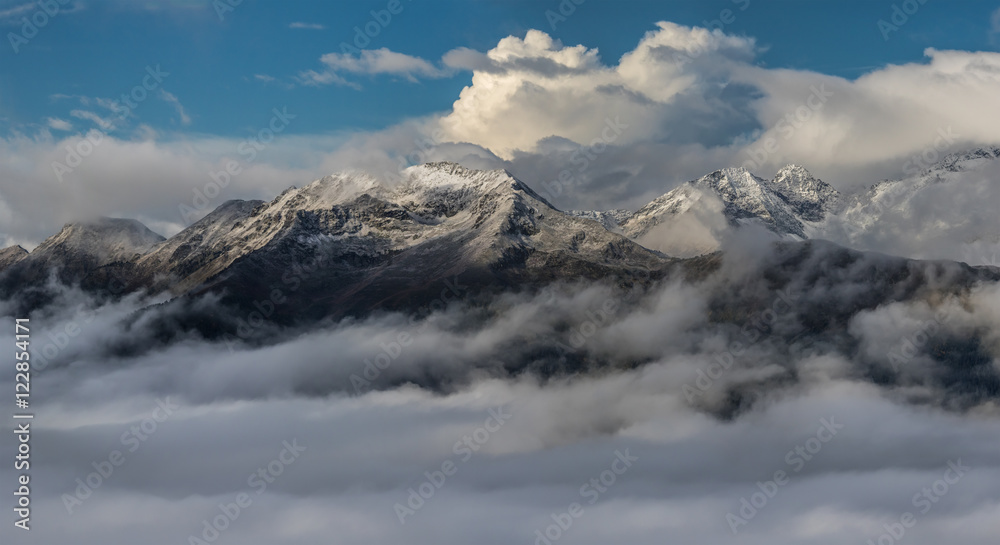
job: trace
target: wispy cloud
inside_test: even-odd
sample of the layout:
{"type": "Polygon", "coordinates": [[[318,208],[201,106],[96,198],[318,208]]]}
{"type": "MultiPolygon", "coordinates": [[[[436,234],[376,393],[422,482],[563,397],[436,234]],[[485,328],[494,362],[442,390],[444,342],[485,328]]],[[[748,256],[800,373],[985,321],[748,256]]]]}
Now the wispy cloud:
{"type": "Polygon", "coordinates": [[[174,107],[178,114],[182,125],[188,125],[191,123],[191,119],[177,97],[173,94],[165,90],[161,89],[159,95],[161,99],[174,107]]]}
{"type": "Polygon", "coordinates": [[[313,86],[329,85],[334,84],[349,87],[358,90],[362,89],[359,84],[349,81],[329,70],[319,71],[311,70],[300,72],[296,79],[301,85],[313,86]]]}
{"type": "Polygon", "coordinates": [[[48,96],[52,101],[65,100],[79,100],[80,103],[84,105],[90,105],[90,97],[82,95],[76,95],[68,94],[56,93],[48,96]]]}
{"type": "Polygon", "coordinates": [[[75,1],[69,6],[63,6],[58,13],[63,14],[76,13],[84,10],[86,6],[83,1],[75,1]]]}
{"type": "Polygon", "coordinates": [[[2,10],[0,10],[0,24],[13,24],[19,22],[20,18],[25,15],[35,7],[37,6],[32,2],[28,2],[2,10]]]}
{"type": "Polygon", "coordinates": [[[288,28],[293,29],[323,30],[326,28],[324,25],[316,23],[294,22],[290,24],[288,28]]]}
{"type": "Polygon", "coordinates": [[[109,130],[113,128],[114,124],[93,112],[86,110],[77,110],[79,109],[70,111],[70,115],[77,118],[90,121],[94,123],[104,130],[109,130]]]}
{"type": "MultiPolygon", "coordinates": [[[[0,25],[8,26],[21,24],[24,17],[31,17],[31,14],[36,11],[45,11],[37,2],[26,2],[15,6],[0,10],[0,25]]],[[[59,7],[57,13],[62,14],[68,14],[82,11],[85,7],[83,2],[77,1],[63,5],[65,1],[60,1],[55,4],[59,7]]]]}
{"type": "Polygon", "coordinates": [[[271,76],[264,74],[255,74],[254,79],[265,82],[271,82],[275,81],[275,78],[271,76]]]}
{"type": "Polygon", "coordinates": [[[322,71],[308,70],[299,73],[298,80],[305,85],[318,85],[335,84],[361,88],[356,84],[344,79],[341,74],[390,75],[399,76],[415,83],[419,78],[432,79],[446,77],[452,73],[449,69],[443,69],[422,58],[392,51],[386,48],[373,50],[364,50],[358,55],[342,53],[329,53],[322,56],[320,60],[326,66],[322,71]]]}
{"type": "Polygon", "coordinates": [[[71,123],[65,120],[57,118],[49,117],[47,120],[47,125],[51,128],[55,130],[66,131],[70,131],[73,127],[71,123]]]}

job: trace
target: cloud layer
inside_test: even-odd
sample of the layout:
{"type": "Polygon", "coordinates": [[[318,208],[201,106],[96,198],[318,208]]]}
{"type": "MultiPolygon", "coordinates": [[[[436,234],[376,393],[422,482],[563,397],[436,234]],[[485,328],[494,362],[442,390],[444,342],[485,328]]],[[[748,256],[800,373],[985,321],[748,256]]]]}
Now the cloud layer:
{"type": "MultiPolygon", "coordinates": [[[[784,299],[768,290],[764,272],[780,255],[743,245],[731,249],[719,272],[701,284],[666,283],[643,295],[604,285],[553,286],[537,293],[505,294],[487,302],[458,301],[416,323],[392,313],[286,336],[280,343],[253,348],[186,338],[166,346],[142,339],[150,313],[170,313],[169,304],[136,316],[138,297],[102,305],[69,288],[50,306],[31,316],[41,355],[48,345],[63,347],[35,368],[37,417],[33,464],[37,525],[28,543],[60,542],[71,534],[76,543],[179,543],[198,536],[243,492],[253,500],[221,533],[242,543],[317,543],[331,537],[347,543],[532,543],[577,502],[583,510],[554,542],[603,543],[611,541],[706,543],[838,543],[877,540],[908,511],[920,522],[904,531],[910,543],[992,543],[999,506],[994,493],[1000,481],[996,393],[958,408],[935,343],[975,335],[995,377],[1000,344],[1000,291],[988,286],[971,299],[960,296],[917,297],[859,313],[815,342],[786,342],[784,334],[804,326],[817,327],[815,309],[854,305],[869,280],[866,266],[892,266],[879,256],[862,256],[854,266],[830,267],[840,250],[821,244],[791,280],[784,299]],[[571,347],[565,359],[600,364],[587,372],[503,374],[503,367],[556,361],[555,342],[571,347]],[[720,418],[715,409],[740,391],[739,384],[762,384],[735,418],[720,418]],[[116,450],[126,461],[86,489],[81,486],[116,450]],[[745,305],[739,299],[762,300],[767,312],[719,320],[745,305]],[[739,339],[746,346],[720,376],[718,363],[739,339]],[[453,379],[447,388],[432,390],[415,386],[429,377],[453,379]],[[280,457],[288,441],[306,449],[286,464],[280,457]],[[364,367],[384,353],[392,361],[372,376],[364,367]],[[80,326],[80,334],[59,340],[69,322],[80,326]],[[118,355],[108,347],[135,344],[140,350],[118,355]],[[372,380],[356,391],[352,373],[372,380]],[[413,336],[405,346],[393,346],[402,332],[413,336]],[[829,279],[815,280],[816,271],[833,270],[829,279]],[[423,485],[424,502],[409,499],[423,485]],[[967,468],[959,477],[948,463],[967,468]],[[261,491],[260,469],[270,478],[261,491]],[[898,367],[890,353],[907,358],[898,367]]],[[[958,268],[943,269],[929,285],[946,287],[958,268]]]]}

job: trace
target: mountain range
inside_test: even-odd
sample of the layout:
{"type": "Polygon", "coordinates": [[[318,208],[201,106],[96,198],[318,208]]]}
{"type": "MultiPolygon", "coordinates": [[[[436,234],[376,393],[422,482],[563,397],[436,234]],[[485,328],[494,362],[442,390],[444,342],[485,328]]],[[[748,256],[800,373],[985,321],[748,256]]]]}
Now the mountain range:
{"type": "Polygon", "coordinates": [[[434,163],[409,168],[406,182],[392,189],[365,175],[332,175],[300,188],[289,188],[270,202],[231,200],[167,240],[133,220],[104,218],[94,221],[69,224],[29,253],[16,246],[0,252],[0,288],[5,296],[32,290],[42,299],[21,297],[25,301],[41,302],[52,270],[60,281],[99,293],[114,285],[116,292],[169,292],[176,296],[212,292],[224,294],[224,301],[240,305],[267,299],[275,289],[303,294],[295,304],[297,319],[339,316],[376,309],[419,304],[430,287],[461,273],[465,283],[496,288],[573,277],[597,279],[619,276],[626,283],[641,270],[647,276],[672,260],[594,222],[560,212],[506,171],[475,171],[450,163],[434,163]],[[302,274],[303,263],[320,263],[320,270],[302,274]]]}
{"type": "MultiPolygon", "coordinates": [[[[265,344],[287,338],[288,328],[308,328],[395,311],[423,317],[455,300],[486,312],[512,293],[537,293],[554,285],[609,285],[635,310],[652,303],[643,294],[666,284],[701,285],[710,296],[707,313],[713,323],[736,326],[757,319],[781,297],[797,300],[787,327],[772,330],[776,350],[811,350],[810,346],[834,346],[851,354],[860,350],[850,332],[852,318],[893,302],[938,302],[950,297],[967,297],[974,285],[1000,281],[1000,269],[946,261],[922,261],[856,250],[816,237],[844,218],[860,218],[876,209],[888,191],[915,191],[912,179],[880,183],[861,195],[844,196],[800,166],[789,165],[768,181],[742,169],[723,169],[683,184],[636,211],[562,212],[505,170],[475,170],[444,162],[409,167],[402,183],[390,187],[365,174],[335,174],[298,188],[290,187],[272,200],[231,200],[166,240],[135,220],[107,218],[68,224],[29,253],[17,246],[0,251],[0,297],[14,304],[8,311],[24,315],[57,301],[62,286],[75,286],[100,301],[113,301],[129,294],[157,295],[126,320],[132,334],[104,347],[109,356],[138,353],[194,334],[205,339],[265,344]],[[750,264],[735,263],[716,247],[723,232],[753,225],[770,234],[769,247],[750,264]]],[[[968,373],[969,361],[988,362],[978,340],[941,338],[926,347],[944,371],[933,377],[959,406],[969,406],[1000,394],[1000,376],[984,367],[968,373]]],[[[550,341],[526,339],[518,351],[530,351],[504,367],[512,373],[540,364],[543,375],[600,365],[585,354],[558,352],[550,341]]],[[[919,175],[925,185],[1000,156],[997,148],[956,156],[919,175]]],[[[736,391],[709,409],[724,417],[745,407],[746,395],[736,391]]],[[[438,387],[447,378],[408,377],[438,387]]],[[[905,380],[883,374],[874,380],[905,380]]]]}
{"type": "MultiPolygon", "coordinates": [[[[756,224],[781,237],[796,239],[825,239],[850,247],[858,247],[866,236],[878,236],[879,218],[891,210],[912,217],[922,213],[912,201],[929,187],[959,182],[962,175],[975,171],[1000,159],[1000,147],[987,147],[950,155],[920,171],[901,179],[883,180],[856,194],[842,194],[829,184],[817,178],[802,166],[789,165],[779,170],[773,179],[763,179],[742,168],[722,169],[685,183],[657,198],[633,213],[624,210],[600,211],[570,211],[576,216],[598,220],[609,229],[623,234],[645,246],[676,257],[688,257],[717,251],[723,233],[743,225],[756,224]]],[[[976,238],[997,243],[1000,234],[983,230],[976,238]]]]}
{"type": "Polygon", "coordinates": [[[390,303],[460,271],[484,285],[506,285],[555,279],[658,276],[687,258],[713,254],[723,233],[744,225],[757,225],[786,240],[826,239],[852,247],[851,236],[874,228],[885,208],[905,206],[907,198],[926,186],[1000,158],[1000,148],[992,147],[951,155],[912,178],[879,182],[863,193],[846,196],[799,165],[785,166],[769,181],[741,168],[722,169],[676,187],[636,211],[560,211],[506,170],[475,171],[453,163],[432,163],[408,168],[404,183],[392,188],[365,174],[335,174],[315,181],[302,188],[291,187],[271,201],[230,200],[168,240],[133,219],[106,218],[68,224],[29,253],[18,245],[0,251],[0,293],[8,296],[16,291],[43,285],[53,273],[61,282],[99,291],[111,284],[120,292],[143,290],[181,295],[239,287],[240,297],[263,297],[290,277],[288,272],[304,260],[322,260],[324,272],[300,279],[309,293],[322,293],[310,307],[334,304],[348,312],[353,293],[366,292],[373,305],[390,303]]]}
{"type": "Polygon", "coordinates": [[[883,210],[902,207],[921,189],[1000,158],[1000,147],[991,147],[952,155],[910,178],[882,181],[855,195],[843,195],[799,165],[787,165],[768,181],[742,168],[722,169],[676,187],[637,210],[560,211],[507,171],[474,171],[453,163],[433,163],[409,168],[404,184],[391,188],[364,174],[341,174],[325,177],[302,188],[290,188],[270,202],[231,200],[168,240],[134,220],[110,218],[68,224],[29,253],[18,245],[0,250],[0,272],[4,273],[4,285],[30,283],[54,269],[62,281],[88,286],[112,271],[125,276],[127,289],[170,290],[178,294],[222,282],[232,267],[257,258],[292,258],[320,251],[338,263],[362,265],[391,261],[394,268],[411,262],[424,275],[434,252],[448,246],[450,268],[474,267],[497,272],[517,269],[538,272],[547,264],[563,263],[597,273],[606,268],[643,266],[656,269],[669,256],[680,258],[715,252],[720,231],[755,223],[780,236],[796,240],[820,238],[851,246],[850,237],[838,236],[837,229],[848,223],[852,234],[872,229],[883,210]],[[712,244],[679,247],[691,234],[680,227],[701,229],[712,244]]]}

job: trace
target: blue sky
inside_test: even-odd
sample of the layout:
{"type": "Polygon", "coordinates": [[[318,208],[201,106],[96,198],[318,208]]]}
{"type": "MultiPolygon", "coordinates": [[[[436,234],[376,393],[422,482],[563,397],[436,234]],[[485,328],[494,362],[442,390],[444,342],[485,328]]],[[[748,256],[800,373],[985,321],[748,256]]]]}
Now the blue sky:
{"type": "MultiPolygon", "coordinates": [[[[340,51],[340,43],[354,41],[355,29],[373,21],[370,11],[386,10],[387,0],[340,2],[287,2],[246,0],[219,18],[211,0],[149,2],[85,0],[63,6],[76,11],[56,15],[15,55],[7,39],[0,51],[0,126],[7,131],[30,132],[51,117],[71,121],[76,128],[87,129],[90,124],[69,114],[81,106],[73,99],[52,98],[64,95],[115,97],[139,83],[147,65],[160,65],[169,75],[162,87],[177,99],[191,122],[183,124],[175,106],[161,99],[148,101],[135,111],[135,120],[167,133],[175,131],[240,136],[265,120],[272,106],[287,105],[309,114],[289,128],[289,132],[318,133],[387,127],[406,118],[447,110],[472,74],[459,70],[447,77],[412,82],[397,76],[359,76],[351,79],[361,88],[335,85],[309,86],[296,82],[297,73],[320,67],[320,55],[340,51]],[[296,22],[313,28],[289,28],[296,22]]],[[[599,50],[603,62],[612,64],[661,19],[685,25],[705,25],[729,8],[736,19],[723,27],[727,33],[755,37],[765,49],[755,60],[761,67],[805,69],[852,79],[878,66],[922,61],[924,48],[996,51],[998,43],[990,19],[999,2],[929,0],[886,42],[876,24],[879,19],[890,21],[893,2],[869,1],[740,0],[584,2],[553,28],[545,16],[548,10],[559,11],[558,1],[484,1],[402,0],[402,8],[368,45],[369,49],[381,48],[432,60],[459,46],[486,52],[506,35],[522,36],[530,27],[543,30],[567,45],[583,44],[599,50]]],[[[0,2],[4,34],[20,31],[20,18],[40,9],[23,1],[0,2]]]]}

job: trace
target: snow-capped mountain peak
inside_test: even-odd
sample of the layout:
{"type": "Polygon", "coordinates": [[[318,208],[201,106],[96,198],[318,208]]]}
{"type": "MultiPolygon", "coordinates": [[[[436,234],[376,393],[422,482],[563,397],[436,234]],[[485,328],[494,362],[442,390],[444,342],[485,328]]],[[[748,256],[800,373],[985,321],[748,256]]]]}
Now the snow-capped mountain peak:
{"type": "Polygon", "coordinates": [[[537,198],[534,192],[509,172],[503,169],[485,170],[470,169],[453,162],[436,162],[412,166],[403,171],[404,183],[394,191],[398,195],[438,193],[474,192],[479,194],[514,190],[528,193],[537,198]]]}
{"type": "Polygon", "coordinates": [[[722,200],[725,207],[725,215],[732,223],[741,223],[747,220],[759,220],[769,229],[780,234],[804,235],[802,224],[783,198],[772,189],[767,181],[752,174],[744,168],[727,168],[709,174],[694,182],[694,186],[709,190],[722,200]]]}
{"type": "Polygon", "coordinates": [[[822,221],[828,214],[836,212],[842,206],[842,198],[839,192],[827,183],[815,177],[802,166],[792,164],[784,167],[778,171],[770,184],[771,189],[780,196],[793,208],[795,213],[802,219],[809,222],[815,222],[822,221]]]}
{"type": "Polygon", "coordinates": [[[709,174],[694,182],[697,186],[710,188],[717,193],[727,196],[729,201],[736,201],[750,199],[761,200],[765,198],[767,189],[764,180],[755,176],[743,167],[736,167],[722,169],[709,174]]]}
{"type": "Polygon", "coordinates": [[[742,167],[721,169],[684,184],[655,199],[621,223],[622,232],[643,244],[671,255],[694,255],[714,250],[720,233],[729,227],[749,223],[758,223],[777,234],[806,238],[806,227],[841,209],[842,198],[836,190],[799,165],[789,165],[780,169],[773,180],[764,180],[742,167]]]}
{"type": "Polygon", "coordinates": [[[365,173],[337,173],[319,179],[299,189],[291,188],[282,193],[271,203],[284,207],[293,207],[312,210],[319,209],[325,209],[351,201],[363,194],[382,195],[387,194],[388,190],[375,178],[365,173]]]}
{"type": "Polygon", "coordinates": [[[660,258],[645,248],[592,222],[559,212],[506,170],[474,170],[452,163],[434,163],[406,169],[403,181],[392,186],[364,173],[332,174],[300,188],[289,188],[270,201],[228,201],[193,225],[131,260],[129,274],[136,286],[156,291],[170,290],[177,294],[231,284],[242,289],[268,288],[264,280],[282,282],[290,266],[308,256],[324,256],[327,265],[315,282],[343,275],[360,278],[375,271],[386,274],[377,282],[404,281],[427,267],[442,273],[463,267],[486,271],[513,271],[511,275],[534,274],[550,262],[579,270],[581,274],[632,266],[656,266],[660,258]]]}

